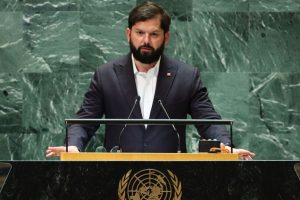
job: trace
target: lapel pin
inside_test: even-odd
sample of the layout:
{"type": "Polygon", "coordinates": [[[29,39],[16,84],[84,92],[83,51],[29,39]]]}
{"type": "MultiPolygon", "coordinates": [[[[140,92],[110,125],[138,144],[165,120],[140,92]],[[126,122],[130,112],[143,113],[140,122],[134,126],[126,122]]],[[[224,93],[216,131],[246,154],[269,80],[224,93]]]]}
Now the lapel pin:
{"type": "Polygon", "coordinates": [[[169,71],[166,75],[167,77],[171,77],[171,73],[169,71]]]}

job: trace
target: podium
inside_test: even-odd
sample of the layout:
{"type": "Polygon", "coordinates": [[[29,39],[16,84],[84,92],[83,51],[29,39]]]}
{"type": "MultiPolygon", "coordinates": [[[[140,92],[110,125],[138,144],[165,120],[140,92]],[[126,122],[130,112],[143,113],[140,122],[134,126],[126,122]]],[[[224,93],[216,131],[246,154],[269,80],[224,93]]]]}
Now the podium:
{"type": "Polygon", "coordinates": [[[239,155],[232,153],[84,153],[73,153],[63,152],[60,156],[60,160],[65,161],[228,161],[239,160],[239,155]]]}
{"type": "MultiPolygon", "coordinates": [[[[11,173],[6,182],[0,195],[0,200],[19,200],[28,199],[32,200],[55,199],[90,200],[98,199],[117,200],[156,200],[160,199],[169,200],[227,199],[242,199],[246,200],[259,199],[268,199],[279,200],[283,199],[300,200],[300,182],[296,172],[300,172],[300,161],[240,161],[238,154],[228,153],[114,153],[87,152],[75,153],[65,152],[60,154],[60,161],[5,161],[12,166],[11,173]]],[[[123,120],[116,120],[104,121],[94,120],[83,123],[123,123],[123,120]]],[[[149,123],[194,123],[195,121],[151,121],[149,123]]],[[[146,121],[139,121],[129,120],[128,123],[143,123],[146,121]]],[[[207,123],[207,121],[196,121],[197,123],[207,123]]],[[[76,123],[79,121],[72,121],[70,123],[76,123]]]]}
{"type": "MultiPolygon", "coordinates": [[[[112,200],[126,200],[143,199],[188,200],[211,199],[242,199],[246,200],[261,199],[283,200],[281,199],[300,200],[300,181],[294,169],[294,165],[298,171],[299,161],[242,161],[228,160],[218,161],[210,160],[194,161],[193,159],[188,161],[171,161],[170,157],[166,157],[163,155],[154,155],[157,156],[162,156],[165,161],[151,161],[149,156],[147,161],[125,161],[129,155],[131,160],[133,155],[117,154],[120,156],[119,161],[104,160],[107,155],[90,154],[94,160],[88,158],[87,154],[75,154],[69,153],[65,155],[64,159],[70,159],[70,161],[4,161],[12,166],[11,172],[7,179],[0,195],[0,200],[22,200],[26,199],[35,200],[60,199],[85,200],[99,200],[103,199],[112,200]],[[103,160],[95,160],[95,155],[100,157],[103,160]],[[89,161],[78,160],[81,158],[89,159],[89,161]]],[[[211,156],[222,156],[217,154],[211,156]]],[[[141,159],[140,155],[137,159],[141,159]]]]}

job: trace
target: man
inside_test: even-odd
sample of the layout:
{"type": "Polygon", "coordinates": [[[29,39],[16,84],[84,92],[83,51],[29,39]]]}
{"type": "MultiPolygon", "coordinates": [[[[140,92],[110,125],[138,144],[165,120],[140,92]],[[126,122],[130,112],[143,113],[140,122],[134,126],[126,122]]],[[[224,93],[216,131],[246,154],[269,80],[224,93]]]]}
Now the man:
{"type": "MultiPolygon", "coordinates": [[[[172,21],[166,11],[155,3],[146,2],[134,8],[130,13],[126,31],[131,53],[119,59],[106,64],[97,69],[92,80],[81,107],[77,114],[76,118],[99,118],[103,117],[125,119],[127,118],[135,102],[140,98],[139,105],[134,107],[131,118],[140,119],[166,119],[167,117],[159,101],[164,105],[171,118],[176,119],[186,119],[188,114],[197,119],[220,119],[220,116],[216,113],[210,100],[206,89],[201,82],[199,72],[196,68],[169,58],[163,54],[164,49],[170,38],[169,26],[172,21]]],[[[109,150],[119,145],[123,152],[177,152],[178,138],[171,126],[143,125],[127,126],[119,138],[123,125],[106,125],[105,130],[105,136],[104,147],[109,150]]],[[[70,152],[77,152],[82,151],[99,126],[93,125],[72,125],[69,129],[68,148],[70,152]]],[[[224,148],[230,149],[230,140],[227,130],[222,126],[205,126],[201,125],[196,128],[203,139],[217,139],[221,141],[224,148]]],[[[177,126],[181,142],[180,151],[186,153],[185,126],[177,126]]],[[[47,156],[57,156],[60,152],[65,151],[65,147],[48,147],[47,156]]],[[[251,159],[255,153],[241,149],[234,149],[234,152],[241,154],[246,159],[251,159]]]]}

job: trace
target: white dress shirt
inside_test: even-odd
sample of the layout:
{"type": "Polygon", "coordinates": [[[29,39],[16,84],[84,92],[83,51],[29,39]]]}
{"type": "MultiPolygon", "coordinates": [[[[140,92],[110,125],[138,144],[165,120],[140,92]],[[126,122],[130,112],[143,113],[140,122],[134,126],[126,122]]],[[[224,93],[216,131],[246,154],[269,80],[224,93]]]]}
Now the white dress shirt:
{"type": "Polygon", "coordinates": [[[136,67],[133,55],[132,56],[133,70],[135,78],[136,88],[137,86],[137,92],[141,99],[140,100],[140,106],[143,118],[144,119],[149,119],[152,106],[156,88],[158,72],[159,72],[160,58],[154,67],[148,70],[148,72],[139,72],[136,67]]]}

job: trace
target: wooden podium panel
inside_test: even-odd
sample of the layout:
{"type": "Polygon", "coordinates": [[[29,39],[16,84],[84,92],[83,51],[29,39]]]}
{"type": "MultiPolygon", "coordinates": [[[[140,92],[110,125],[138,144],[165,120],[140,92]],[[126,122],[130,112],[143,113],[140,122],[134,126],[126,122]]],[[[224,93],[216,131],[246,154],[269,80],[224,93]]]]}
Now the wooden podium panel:
{"type": "Polygon", "coordinates": [[[223,153],[99,153],[95,152],[91,153],[92,152],[86,153],[87,152],[79,153],[71,153],[63,152],[60,156],[60,160],[65,161],[202,161],[223,160],[221,161],[230,160],[239,160],[239,154],[223,153]]]}

